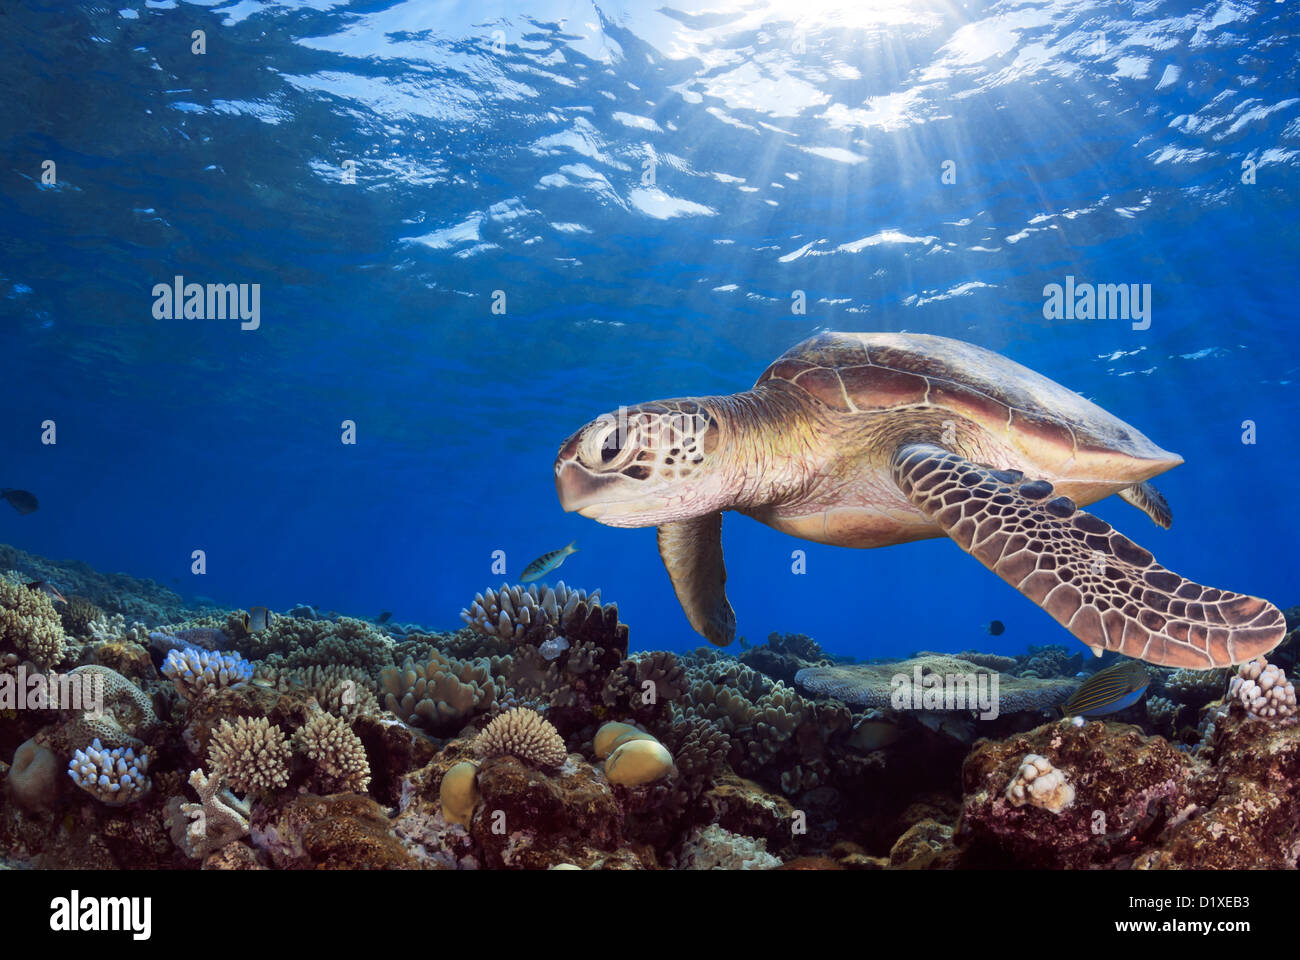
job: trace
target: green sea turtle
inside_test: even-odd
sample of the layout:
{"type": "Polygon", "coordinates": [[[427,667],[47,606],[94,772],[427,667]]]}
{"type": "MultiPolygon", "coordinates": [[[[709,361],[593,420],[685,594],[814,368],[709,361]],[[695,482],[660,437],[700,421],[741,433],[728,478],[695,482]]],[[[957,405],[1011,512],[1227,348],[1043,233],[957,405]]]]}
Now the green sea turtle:
{"type": "Polygon", "coordinates": [[[872,548],[945,535],[1035,602],[1100,656],[1106,649],[1161,665],[1205,669],[1242,662],[1272,650],[1285,634],[1285,620],[1276,607],[1262,599],[1196,584],[1158,565],[1151,554],[1096,517],[1077,508],[1116,493],[1166,528],[1172,522],[1168,505],[1148,479],[1183,462],[1127,424],[1063,386],[989,350],[953,339],[915,334],[827,332],[796,345],[768,368],[750,391],[725,396],[663,400],[626,408],[590,422],[564,442],[554,465],[562,507],[615,527],[657,526],[659,550],[685,614],[695,630],[720,647],[734,639],[736,617],[726,597],[720,514],[733,509],[802,539],[847,547],[872,548]]]}

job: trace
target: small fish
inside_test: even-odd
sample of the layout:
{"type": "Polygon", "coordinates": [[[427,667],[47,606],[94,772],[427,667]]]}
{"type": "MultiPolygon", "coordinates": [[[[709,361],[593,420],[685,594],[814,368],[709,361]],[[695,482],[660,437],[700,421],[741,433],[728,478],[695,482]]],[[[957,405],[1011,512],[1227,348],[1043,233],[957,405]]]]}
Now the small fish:
{"type": "Polygon", "coordinates": [[[1127,660],[1095,673],[1079,687],[1061,707],[1065,717],[1096,717],[1120,711],[1138,702],[1146,691],[1150,681],[1149,674],[1139,661],[1127,660]]]}
{"type": "Polygon", "coordinates": [[[5,488],[0,490],[0,498],[8,501],[13,508],[23,515],[29,514],[38,510],[39,506],[37,498],[29,491],[5,488]]]}
{"type": "Polygon", "coordinates": [[[520,582],[526,583],[537,580],[558,568],[569,555],[577,551],[575,540],[564,548],[544,554],[528,564],[520,578],[520,582]]]}
{"type": "Polygon", "coordinates": [[[376,623],[381,625],[387,623],[393,615],[391,611],[384,610],[376,619],[376,623]]]}
{"type": "Polygon", "coordinates": [[[28,589],[43,591],[50,598],[52,602],[67,604],[67,601],[57,588],[48,581],[39,580],[25,584],[28,589]]]}
{"type": "Polygon", "coordinates": [[[994,636],[999,636],[1003,634],[1005,630],[1005,625],[999,620],[993,620],[984,627],[987,633],[994,636]]]}
{"type": "Polygon", "coordinates": [[[253,606],[242,616],[242,622],[245,630],[251,633],[262,631],[268,627],[270,622],[270,610],[264,606],[253,606]]]}

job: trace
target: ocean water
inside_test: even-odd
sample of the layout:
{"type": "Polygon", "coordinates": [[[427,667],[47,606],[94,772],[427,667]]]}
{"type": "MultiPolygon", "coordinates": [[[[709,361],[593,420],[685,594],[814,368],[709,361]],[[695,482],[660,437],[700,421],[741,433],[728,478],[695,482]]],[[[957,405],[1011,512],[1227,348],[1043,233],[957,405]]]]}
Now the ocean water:
{"type": "MultiPolygon", "coordinates": [[[[653,529],[612,529],[560,510],[551,466],[560,443],[582,424],[623,403],[744,391],[783,350],[820,330],[911,331],[961,338],[1000,352],[1087,396],[1187,461],[1157,481],[1175,513],[1168,532],[1117,499],[1092,508],[1177,571],[1199,582],[1297,604],[1295,296],[1300,113],[1295,5],[1278,2],[741,3],[421,2],[10,3],[0,13],[0,125],[5,159],[0,202],[0,485],[36,492],[42,509],[24,517],[0,503],[0,543],[156,579],[185,595],[283,609],[295,603],[452,629],[476,591],[515,579],[532,558],[576,539],[580,549],[556,575],[618,603],[635,649],[697,647],[657,556],[653,529]],[[1049,319],[1043,290],[1068,281],[1149,288],[1147,318],[1049,319]],[[156,285],[258,284],[258,320],[157,316],[156,285]],[[191,572],[194,550],[206,552],[206,574],[191,572]]],[[[834,654],[877,658],[922,649],[1022,651],[1028,643],[1076,643],[1064,629],[944,538],[868,552],[808,544],[729,513],[722,534],[739,632],[755,643],[772,631],[808,633],[834,654]],[[792,572],[794,550],[806,551],[806,573],[792,572]]]]}

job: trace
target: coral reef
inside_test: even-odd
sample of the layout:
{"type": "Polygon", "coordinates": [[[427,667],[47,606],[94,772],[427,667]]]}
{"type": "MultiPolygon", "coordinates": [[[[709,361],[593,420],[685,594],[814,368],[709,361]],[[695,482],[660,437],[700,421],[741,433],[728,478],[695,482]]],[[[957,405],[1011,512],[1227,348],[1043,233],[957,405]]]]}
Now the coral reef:
{"type": "Polygon", "coordinates": [[[704,827],[695,827],[685,840],[675,862],[678,869],[701,870],[738,870],[771,869],[781,864],[781,860],[767,852],[765,841],[734,834],[715,823],[704,827]]]}
{"type": "Polygon", "coordinates": [[[401,668],[387,667],[381,671],[379,679],[384,696],[384,706],[405,722],[445,733],[455,733],[474,716],[489,711],[494,705],[499,691],[491,675],[491,663],[484,659],[463,661],[433,651],[428,662],[421,666],[408,659],[401,668]]]}
{"type": "Polygon", "coordinates": [[[167,806],[172,841],[191,858],[201,860],[217,850],[249,833],[250,805],[235,796],[228,788],[220,769],[207,776],[200,770],[193,770],[188,781],[200,798],[200,803],[187,803],[180,797],[172,797],[167,806]]]}

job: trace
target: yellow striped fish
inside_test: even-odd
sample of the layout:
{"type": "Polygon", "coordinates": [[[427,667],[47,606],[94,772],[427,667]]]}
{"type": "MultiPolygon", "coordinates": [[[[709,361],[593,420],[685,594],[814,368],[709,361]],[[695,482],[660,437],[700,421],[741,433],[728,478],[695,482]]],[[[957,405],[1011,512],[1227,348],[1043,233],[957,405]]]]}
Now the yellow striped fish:
{"type": "Polygon", "coordinates": [[[577,551],[576,540],[565,547],[542,555],[527,565],[520,578],[521,582],[525,583],[537,580],[559,567],[569,555],[577,551]]]}
{"type": "Polygon", "coordinates": [[[1091,718],[1120,711],[1138,702],[1148,687],[1150,680],[1149,674],[1140,662],[1135,660],[1126,660],[1096,673],[1082,684],[1061,707],[1065,717],[1079,716],[1091,718]]]}

